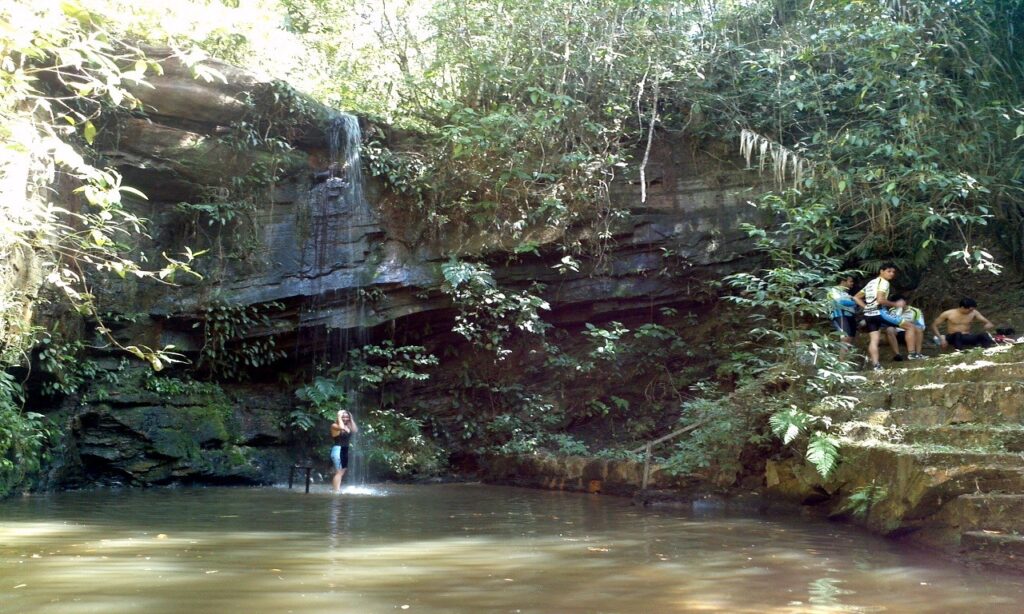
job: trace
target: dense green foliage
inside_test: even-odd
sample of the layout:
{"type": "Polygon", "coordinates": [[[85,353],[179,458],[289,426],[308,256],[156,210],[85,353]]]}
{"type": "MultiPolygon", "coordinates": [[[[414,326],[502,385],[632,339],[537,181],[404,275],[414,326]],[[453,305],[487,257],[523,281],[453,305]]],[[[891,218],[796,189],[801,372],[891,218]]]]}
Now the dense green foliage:
{"type": "Polygon", "coordinates": [[[32,412],[23,412],[21,408],[23,402],[21,386],[10,374],[0,370],[0,497],[3,497],[19,486],[39,468],[44,456],[44,443],[48,435],[47,427],[42,415],[32,412]]]}
{"type": "MultiPolygon", "coordinates": [[[[404,1],[366,17],[378,38],[359,52],[379,59],[383,69],[368,74],[349,62],[353,76],[384,95],[368,108],[426,133],[422,148],[397,153],[405,162],[378,169],[399,188],[418,197],[424,215],[439,224],[462,222],[503,233],[529,244],[528,229],[541,224],[562,228],[584,221],[595,226],[564,247],[577,250],[580,237],[599,248],[617,214],[607,199],[608,183],[618,174],[642,175],[647,141],[661,131],[682,131],[696,137],[737,142],[752,165],[772,168],[779,187],[778,196],[816,216],[820,251],[860,262],[889,257],[919,266],[955,251],[971,265],[987,267],[984,246],[998,237],[1019,252],[1021,134],[1024,130],[1021,51],[1012,44],[1024,7],[1016,0],[927,1],[923,0],[752,2],[635,2],[619,0],[562,0],[437,2],[404,1]],[[993,219],[1009,223],[991,234],[978,231],[993,219]]],[[[318,36],[307,40],[323,53],[339,54],[338,31],[332,36],[329,2],[286,2],[288,14],[318,36]]]]}
{"type": "Polygon", "coordinates": [[[364,423],[361,437],[367,451],[367,461],[371,472],[377,476],[390,476],[402,478],[430,476],[442,472],[446,467],[446,454],[436,440],[425,436],[424,421],[392,408],[371,409],[364,423]]]}
{"type": "MultiPolygon", "coordinates": [[[[148,61],[142,52],[110,32],[104,15],[71,1],[60,4],[6,3],[0,10],[0,259],[0,375],[5,376],[2,402],[4,416],[0,424],[0,493],[15,486],[39,465],[40,439],[44,436],[37,414],[20,412],[21,387],[1,369],[26,364],[35,342],[50,339],[31,317],[40,297],[51,297],[93,321],[99,338],[149,362],[156,370],[177,359],[169,349],[121,344],[109,334],[98,315],[88,276],[95,273],[154,280],[171,280],[176,272],[186,269],[192,254],[186,249],[184,261],[165,256],[167,264],[155,271],[140,264],[132,246],[145,232],[145,223],[124,206],[124,199],[145,197],[122,182],[120,174],[99,164],[90,148],[96,137],[101,118],[114,109],[135,109],[139,103],[130,90],[160,67],[148,61]]],[[[57,392],[71,390],[90,374],[78,367],[69,345],[50,345],[41,350],[43,369],[52,373],[57,392]]]]}
{"type": "Polygon", "coordinates": [[[547,325],[540,319],[539,310],[550,309],[548,303],[530,292],[512,292],[500,290],[486,265],[453,261],[442,266],[445,281],[441,290],[450,295],[459,309],[453,330],[475,345],[493,352],[500,360],[511,352],[505,345],[508,337],[517,329],[528,333],[541,334],[547,325]]]}
{"type": "MultiPolygon", "coordinates": [[[[650,97],[636,90],[647,80],[657,83],[662,68],[655,56],[668,52],[658,34],[661,13],[671,2],[649,2],[641,11],[620,0],[597,0],[585,2],[436,2],[423,25],[432,33],[433,50],[417,72],[410,67],[398,103],[413,122],[429,132],[431,148],[422,155],[425,181],[418,186],[425,212],[439,223],[467,223],[518,238],[535,225],[565,227],[581,220],[609,223],[615,213],[608,198],[609,185],[628,158],[627,151],[640,134],[635,121],[636,103],[649,104],[650,97]]],[[[599,223],[591,240],[598,244],[610,238],[599,223]]],[[[395,52],[393,44],[383,51],[395,52]]]]}
{"type": "MultiPolygon", "coordinates": [[[[0,287],[4,292],[0,325],[3,362],[7,364],[23,361],[22,353],[32,345],[35,332],[25,320],[25,294],[32,295],[41,283],[26,282],[17,272],[35,268],[43,283],[57,290],[79,313],[97,318],[86,274],[96,272],[151,279],[171,279],[185,264],[168,258],[168,265],[156,271],[143,269],[132,252],[135,239],[144,235],[146,223],[123,206],[124,197],[145,198],[139,191],[123,185],[117,171],[93,165],[90,147],[96,137],[98,119],[107,111],[139,105],[128,86],[144,83],[147,71],[160,70],[138,50],[108,33],[104,16],[68,1],[59,8],[48,6],[31,9],[19,2],[5,8],[0,17],[7,26],[2,33],[0,129],[4,144],[0,154],[3,195],[0,287]]],[[[124,348],[151,361],[156,368],[167,361],[167,354],[141,346],[124,348]]]]}
{"type": "Polygon", "coordinates": [[[1020,51],[1013,48],[1014,25],[1024,14],[1020,2],[902,2],[819,2],[813,10],[793,10],[784,24],[737,44],[724,44],[709,79],[720,93],[704,106],[710,121],[747,130],[743,144],[747,157],[769,158],[779,183],[792,186],[778,193],[805,216],[813,216],[816,232],[806,236],[820,253],[860,262],[896,257],[903,265],[922,266],[953,251],[972,264],[984,268],[991,259],[981,247],[1006,233],[984,233],[981,227],[994,218],[1017,225],[1022,200],[1021,99],[1024,70],[1020,51]]]}

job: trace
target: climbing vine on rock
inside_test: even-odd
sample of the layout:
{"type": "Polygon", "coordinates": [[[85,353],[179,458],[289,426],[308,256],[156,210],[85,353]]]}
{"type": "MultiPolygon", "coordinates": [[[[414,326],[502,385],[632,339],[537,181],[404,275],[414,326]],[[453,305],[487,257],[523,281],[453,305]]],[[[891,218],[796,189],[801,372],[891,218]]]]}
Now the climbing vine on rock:
{"type": "Polygon", "coordinates": [[[453,330],[474,344],[494,353],[499,361],[511,353],[505,343],[516,329],[533,334],[542,334],[547,326],[540,317],[539,311],[550,309],[549,303],[529,292],[515,292],[500,290],[489,268],[482,264],[452,260],[441,267],[445,280],[441,290],[451,297],[458,310],[453,330]]]}
{"type": "Polygon", "coordinates": [[[248,370],[269,366],[284,357],[285,353],[277,348],[270,315],[283,309],[283,304],[275,302],[251,305],[232,305],[222,302],[214,302],[202,311],[202,320],[193,326],[202,328],[204,342],[196,369],[218,379],[235,380],[246,378],[248,370]]]}

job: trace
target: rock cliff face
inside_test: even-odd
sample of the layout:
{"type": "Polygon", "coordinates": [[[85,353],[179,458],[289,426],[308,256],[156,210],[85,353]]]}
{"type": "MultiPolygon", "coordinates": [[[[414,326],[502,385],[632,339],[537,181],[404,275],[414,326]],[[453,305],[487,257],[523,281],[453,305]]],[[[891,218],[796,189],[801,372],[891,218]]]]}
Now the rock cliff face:
{"type": "MultiPolygon", "coordinates": [[[[108,299],[131,298],[120,310],[140,312],[159,319],[187,320],[217,295],[232,304],[282,302],[291,307],[276,322],[275,332],[313,326],[341,328],[378,325],[401,317],[450,307],[441,296],[421,297],[440,284],[439,265],[455,252],[494,256],[502,251],[486,237],[455,244],[392,235],[376,204],[382,187],[368,179],[365,202],[351,203],[345,198],[348,176],[322,180],[330,160],[331,111],[306,101],[294,106],[288,137],[293,150],[276,157],[278,172],[244,231],[236,224],[227,228],[252,233],[246,246],[231,253],[226,243],[239,237],[210,238],[220,226],[207,219],[187,221],[178,203],[208,202],[235,179],[266,163],[269,154],[257,151],[240,153],[225,140],[239,122],[280,112],[259,106],[274,85],[222,64],[215,67],[228,77],[228,84],[195,80],[183,64],[167,60],[165,74],[151,79],[152,88],[138,91],[148,110],[147,117],[124,118],[105,153],[127,179],[150,197],[143,207],[153,227],[152,253],[179,251],[184,245],[215,248],[200,266],[207,279],[176,288],[156,287],[108,299]],[[349,312],[352,292],[379,290],[372,309],[360,318],[349,312]]],[[[687,298],[694,280],[734,270],[749,254],[751,246],[737,224],[751,220],[753,210],[741,192],[758,180],[756,174],[698,151],[682,139],[657,140],[647,170],[647,203],[640,203],[639,186],[625,180],[614,188],[613,198],[632,212],[631,217],[614,230],[613,249],[600,269],[590,268],[567,276],[558,273],[544,257],[522,256],[495,271],[501,283],[516,286],[530,281],[551,282],[548,298],[562,318],[583,320],[595,313],[609,313],[687,298]],[[679,274],[670,283],[654,275],[663,268],[679,274]]],[[[173,325],[164,340],[192,350],[198,342],[173,325]]],[[[559,237],[539,237],[540,248],[559,237]]]]}
{"type": "MultiPolygon", "coordinates": [[[[106,158],[150,200],[134,204],[151,223],[152,241],[138,246],[155,260],[188,247],[210,250],[197,266],[204,279],[178,279],[178,287],[119,283],[97,289],[115,334],[159,348],[171,344],[195,361],[205,342],[202,323],[211,305],[262,309],[258,324],[235,333],[235,343],[273,338],[293,367],[328,342],[331,330],[371,329],[407,318],[450,318],[451,302],[439,292],[441,264],[454,254],[488,257],[500,285],[517,289],[535,281],[548,284],[544,297],[553,306],[548,319],[560,326],[648,311],[660,305],[694,302],[702,281],[750,265],[752,249],[738,225],[754,214],[742,193],[759,179],[720,150],[713,157],[680,138],[657,138],[647,170],[646,202],[640,202],[640,186],[626,178],[613,188],[613,198],[632,214],[614,229],[611,248],[602,262],[564,276],[551,267],[559,258],[544,248],[559,237],[538,234],[539,255],[511,255],[488,237],[480,236],[458,244],[395,232],[377,203],[384,187],[371,179],[366,179],[363,198],[352,198],[353,169],[339,169],[337,141],[353,134],[354,124],[340,121],[337,114],[272,83],[225,65],[213,65],[228,82],[197,80],[186,66],[168,58],[162,74],[137,93],[146,106],[146,114],[122,118],[103,143],[106,158]],[[238,138],[251,133],[274,134],[274,147],[238,148],[238,138]],[[250,206],[232,209],[240,198],[250,206]]],[[[97,395],[94,389],[73,413],[74,431],[85,471],[141,482],[167,482],[176,478],[265,480],[280,474],[279,461],[257,462],[254,447],[281,442],[273,427],[254,435],[243,429],[251,403],[236,395],[220,415],[186,397],[134,398],[130,402],[97,395]],[[172,431],[210,431],[188,445],[171,435],[172,431]]]]}

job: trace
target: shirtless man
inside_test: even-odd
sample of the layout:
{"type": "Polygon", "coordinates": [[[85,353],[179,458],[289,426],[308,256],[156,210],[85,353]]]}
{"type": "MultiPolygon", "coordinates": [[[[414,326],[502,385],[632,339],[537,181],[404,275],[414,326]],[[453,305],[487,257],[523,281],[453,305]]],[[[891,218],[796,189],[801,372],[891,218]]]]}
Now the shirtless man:
{"type": "Polygon", "coordinates": [[[973,298],[964,298],[959,302],[959,307],[942,312],[932,323],[932,330],[940,339],[943,350],[951,344],[958,351],[968,347],[974,347],[979,345],[985,348],[993,347],[994,342],[988,333],[972,334],[971,329],[973,321],[981,322],[986,330],[991,330],[995,326],[976,309],[977,303],[973,298]],[[947,328],[947,333],[942,336],[939,327],[945,321],[947,328]]]}
{"type": "Polygon", "coordinates": [[[879,276],[870,282],[852,298],[862,308],[869,337],[868,352],[872,369],[881,371],[882,367],[879,362],[879,343],[881,336],[881,331],[889,326],[880,314],[882,308],[899,306],[896,302],[888,301],[890,281],[896,277],[897,267],[891,263],[885,263],[880,267],[879,276]]]}

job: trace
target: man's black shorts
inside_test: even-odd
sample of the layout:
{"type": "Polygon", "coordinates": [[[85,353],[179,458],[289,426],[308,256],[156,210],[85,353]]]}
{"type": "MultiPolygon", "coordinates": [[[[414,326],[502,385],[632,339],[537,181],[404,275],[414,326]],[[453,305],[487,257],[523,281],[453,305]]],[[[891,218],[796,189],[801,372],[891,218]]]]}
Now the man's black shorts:
{"type": "Polygon", "coordinates": [[[865,316],[865,324],[868,331],[871,332],[882,330],[893,325],[886,321],[879,315],[875,315],[873,316],[865,316]]]}
{"type": "Polygon", "coordinates": [[[952,345],[955,349],[960,350],[971,347],[981,346],[985,348],[991,348],[995,343],[987,333],[974,334],[966,333],[953,333],[946,336],[947,342],[952,345]]]}
{"type": "Polygon", "coordinates": [[[832,322],[835,330],[841,333],[846,337],[855,337],[857,332],[855,318],[852,316],[845,315],[836,318],[832,318],[832,322]]]}

